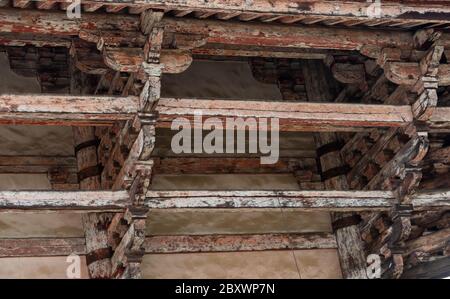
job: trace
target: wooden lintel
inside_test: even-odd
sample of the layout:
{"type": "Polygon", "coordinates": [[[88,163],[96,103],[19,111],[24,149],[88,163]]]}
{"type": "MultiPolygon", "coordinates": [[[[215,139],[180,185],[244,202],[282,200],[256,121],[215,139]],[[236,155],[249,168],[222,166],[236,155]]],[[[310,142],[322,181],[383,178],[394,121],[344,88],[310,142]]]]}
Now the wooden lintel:
{"type": "Polygon", "coordinates": [[[280,131],[360,131],[370,127],[401,127],[412,121],[412,114],[410,106],[365,105],[355,104],[320,103],[300,103],[248,101],[216,100],[182,99],[160,98],[156,109],[159,113],[158,127],[170,127],[173,120],[180,116],[189,119],[193,119],[196,111],[201,110],[204,120],[208,117],[214,117],[224,121],[226,117],[257,118],[279,118],[280,131]]]}
{"type": "Polygon", "coordinates": [[[25,124],[48,125],[107,125],[120,120],[126,120],[132,118],[139,108],[139,98],[130,96],[126,97],[86,96],[52,95],[12,95],[4,94],[0,96],[0,124],[25,124]]]}

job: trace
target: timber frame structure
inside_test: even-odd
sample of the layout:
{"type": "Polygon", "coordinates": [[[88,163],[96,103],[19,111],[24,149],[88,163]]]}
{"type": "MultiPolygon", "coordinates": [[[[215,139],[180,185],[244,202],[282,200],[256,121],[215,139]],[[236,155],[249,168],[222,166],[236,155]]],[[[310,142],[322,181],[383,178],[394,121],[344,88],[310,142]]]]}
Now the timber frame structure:
{"type": "Polygon", "coordinates": [[[381,1],[379,14],[370,13],[373,3],[364,1],[174,0],[82,0],[81,19],[70,19],[65,14],[71,0],[0,0],[0,48],[9,54],[11,69],[22,75],[37,75],[41,81],[42,94],[0,94],[0,124],[11,124],[73,126],[75,157],[0,157],[0,173],[48,173],[52,186],[52,191],[0,191],[0,213],[36,210],[69,210],[86,212],[83,221],[86,239],[0,239],[0,256],[52,256],[76,253],[86,255],[90,278],[141,278],[140,265],[144,253],[275,250],[310,248],[337,248],[344,278],[366,278],[367,256],[375,253],[382,257],[382,278],[442,277],[450,274],[450,1],[381,1]],[[282,158],[274,165],[259,165],[259,158],[249,157],[159,157],[154,150],[158,131],[170,127],[171,121],[180,115],[190,119],[197,109],[210,117],[279,118],[281,132],[313,132],[317,155],[312,170],[298,159],[282,158]],[[176,236],[145,236],[146,217],[155,209],[268,209],[281,207],[310,211],[321,210],[332,212],[333,233],[176,236]],[[195,59],[243,59],[249,62],[257,80],[278,84],[284,101],[257,101],[210,99],[166,98],[161,96],[161,76],[184,72],[195,59]],[[151,190],[152,174],[157,173],[241,173],[292,173],[298,180],[300,191],[267,191],[237,190],[219,191],[151,190]],[[40,53],[46,53],[52,67],[37,58],[40,53]]]}

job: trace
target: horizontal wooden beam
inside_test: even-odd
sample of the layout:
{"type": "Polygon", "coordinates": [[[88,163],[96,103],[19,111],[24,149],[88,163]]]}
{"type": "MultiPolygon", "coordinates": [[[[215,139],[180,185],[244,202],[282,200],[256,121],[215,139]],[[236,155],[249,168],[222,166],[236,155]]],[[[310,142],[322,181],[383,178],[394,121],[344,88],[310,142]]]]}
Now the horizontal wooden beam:
{"type": "MultiPolygon", "coordinates": [[[[161,209],[184,208],[274,208],[295,208],[307,210],[348,211],[379,210],[389,210],[396,202],[393,192],[389,191],[158,191],[152,190],[147,193],[146,204],[149,208],[161,209]]],[[[416,209],[429,209],[450,206],[450,191],[436,192],[418,193],[412,198],[412,203],[416,209]]]]}
{"type": "MultiPolygon", "coordinates": [[[[178,99],[170,98],[160,98],[155,110],[159,112],[158,127],[171,127],[172,121],[178,117],[184,117],[191,120],[198,111],[202,112],[203,120],[210,117],[218,118],[221,122],[231,117],[244,119],[253,118],[279,118],[280,131],[362,131],[372,127],[403,127],[413,121],[411,106],[345,104],[337,103],[280,102],[262,101],[178,99]]],[[[80,96],[35,94],[31,95],[16,94],[12,95],[5,94],[0,96],[0,124],[68,125],[110,125],[116,121],[129,120],[139,111],[139,98],[134,96],[118,97],[87,95],[80,96]]],[[[450,107],[437,107],[428,123],[431,132],[448,132],[450,128],[450,107]]]]}
{"type": "Polygon", "coordinates": [[[81,30],[97,32],[112,30],[135,32],[139,32],[139,17],[130,15],[93,14],[85,13],[81,19],[71,19],[67,18],[66,13],[61,11],[34,10],[26,9],[18,9],[0,8],[0,32],[11,33],[44,34],[63,37],[74,36],[78,36],[81,30]]]}
{"type": "Polygon", "coordinates": [[[116,121],[131,119],[139,109],[139,99],[135,97],[80,96],[58,95],[46,95],[4,94],[0,96],[0,124],[23,124],[46,125],[106,125],[111,124],[116,121]]]}
{"type": "Polygon", "coordinates": [[[64,169],[76,172],[77,167],[76,164],[76,160],[74,156],[0,156],[0,173],[47,173],[53,169],[64,169]]]}
{"type": "Polygon", "coordinates": [[[224,252],[247,251],[281,250],[316,249],[328,249],[337,247],[334,235],[330,233],[325,233],[273,234],[269,233],[267,234],[222,235],[186,235],[158,236],[146,237],[144,244],[146,253],[182,253],[205,252],[224,252]]]}
{"type": "Polygon", "coordinates": [[[129,197],[127,191],[38,191],[0,191],[0,212],[9,212],[12,210],[60,210],[83,211],[123,211],[129,202],[129,197]]]}
{"type": "MultiPolygon", "coordinates": [[[[195,208],[250,208],[293,208],[305,210],[346,211],[381,210],[389,210],[396,201],[393,192],[389,191],[242,191],[238,190],[228,191],[161,191],[151,190],[147,192],[144,205],[150,209],[195,208]]],[[[41,210],[50,211],[54,210],[89,211],[124,211],[130,202],[128,192],[124,191],[0,191],[0,212],[5,212],[29,210],[41,210]]],[[[412,203],[417,210],[450,207],[450,191],[417,192],[412,198],[412,203]]]]}
{"type": "MultiPolygon", "coordinates": [[[[146,236],[143,246],[146,254],[175,253],[218,252],[261,251],[274,250],[328,249],[336,248],[336,240],[332,233],[269,233],[265,234],[225,235],[176,235],[146,236]]],[[[17,238],[11,239],[0,239],[0,258],[5,257],[32,257],[55,256],[67,256],[71,254],[84,255],[86,254],[85,238],[17,238]]]]}
{"type": "MultiPolygon", "coordinates": [[[[411,48],[412,38],[412,33],[404,31],[370,30],[347,28],[335,28],[315,26],[296,26],[274,25],[246,23],[231,21],[205,20],[198,20],[166,17],[161,21],[167,33],[197,34],[205,35],[207,43],[254,46],[265,46],[289,48],[310,48],[344,50],[358,50],[365,46],[411,48]]],[[[84,14],[81,19],[68,19],[63,12],[41,10],[37,11],[24,9],[0,9],[0,32],[25,34],[46,34],[59,37],[76,36],[90,32],[100,32],[104,35],[114,31],[129,32],[130,42],[142,39],[139,36],[139,17],[134,15],[125,15],[90,13],[84,14]]],[[[444,42],[447,38],[441,38],[444,42]]]]}
{"type": "Polygon", "coordinates": [[[261,164],[261,161],[259,157],[243,157],[239,158],[229,157],[182,157],[158,158],[155,164],[155,172],[158,174],[206,174],[229,173],[292,173],[294,172],[295,159],[281,159],[275,164],[261,164]],[[289,160],[294,162],[291,166],[289,160]]]}
{"type": "Polygon", "coordinates": [[[54,256],[67,256],[71,254],[83,255],[86,254],[85,238],[19,238],[17,239],[0,239],[0,258],[5,257],[31,257],[54,256]]]}
{"type": "MultiPolygon", "coordinates": [[[[115,4],[125,5],[133,7],[146,7],[147,9],[176,10],[200,11],[213,13],[232,14],[247,12],[255,14],[261,14],[265,16],[276,15],[312,15],[316,17],[354,17],[372,19],[373,7],[372,2],[355,1],[320,1],[316,2],[306,1],[293,5],[291,0],[279,0],[275,2],[268,0],[261,0],[248,2],[240,1],[216,0],[211,1],[195,0],[180,1],[174,0],[169,1],[163,0],[149,0],[139,1],[138,5],[134,0],[109,1],[105,0],[84,0],[84,3],[97,6],[115,4]]],[[[449,18],[450,9],[441,2],[435,1],[428,4],[420,1],[384,1],[380,3],[380,13],[379,18],[391,18],[401,21],[417,21],[420,14],[420,19],[427,20],[444,20],[445,17],[449,18]]],[[[58,2],[72,2],[69,0],[58,0],[58,2]]]]}
{"type": "Polygon", "coordinates": [[[229,21],[182,19],[166,17],[168,18],[163,18],[162,23],[165,28],[165,32],[181,33],[186,34],[200,34],[206,36],[209,43],[235,45],[258,46],[266,46],[290,48],[310,48],[344,50],[360,50],[363,46],[392,47],[403,48],[407,49],[411,48],[412,36],[410,32],[355,29],[351,28],[335,28],[316,26],[291,26],[250,23],[243,24],[239,22],[229,21]]]}
{"type": "Polygon", "coordinates": [[[433,112],[428,122],[429,126],[429,130],[432,132],[439,133],[445,133],[450,132],[450,107],[436,107],[433,112]]]}
{"type": "Polygon", "coordinates": [[[159,113],[158,127],[170,127],[173,120],[180,116],[189,119],[194,119],[194,115],[200,111],[204,120],[209,117],[219,118],[224,126],[226,117],[257,118],[279,118],[280,131],[360,131],[370,127],[396,127],[405,126],[413,120],[410,106],[367,105],[355,104],[320,103],[310,103],[306,102],[298,103],[285,102],[221,100],[178,99],[168,98],[160,98],[156,109],[159,113]]]}

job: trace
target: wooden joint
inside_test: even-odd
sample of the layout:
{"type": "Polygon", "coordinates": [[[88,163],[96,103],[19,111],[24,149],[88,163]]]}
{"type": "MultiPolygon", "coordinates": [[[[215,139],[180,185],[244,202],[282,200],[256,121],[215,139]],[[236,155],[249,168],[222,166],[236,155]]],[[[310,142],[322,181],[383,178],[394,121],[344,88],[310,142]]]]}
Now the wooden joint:
{"type": "Polygon", "coordinates": [[[331,152],[340,151],[344,144],[341,140],[339,140],[334,142],[333,142],[323,145],[320,147],[316,149],[317,157],[319,158],[331,152]]]}
{"type": "Polygon", "coordinates": [[[103,168],[101,165],[95,165],[93,166],[87,167],[81,170],[77,173],[78,181],[80,182],[88,178],[97,176],[101,175],[103,168]]]}
{"type": "Polygon", "coordinates": [[[84,149],[92,146],[96,148],[99,146],[100,142],[100,140],[98,139],[93,139],[76,145],[74,148],[74,150],[75,154],[84,149]]]}
{"type": "Polygon", "coordinates": [[[335,177],[342,176],[340,175],[345,175],[351,170],[349,166],[350,165],[342,165],[344,166],[335,167],[327,170],[321,173],[321,179],[323,182],[335,177]]]}
{"type": "Polygon", "coordinates": [[[89,265],[97,261],[105,259],[110,259],[113,253],[111,247],[106,247],[108,248],[100,248],[92,251],[86,254],[86,261],[87,265],[89,265]]]}

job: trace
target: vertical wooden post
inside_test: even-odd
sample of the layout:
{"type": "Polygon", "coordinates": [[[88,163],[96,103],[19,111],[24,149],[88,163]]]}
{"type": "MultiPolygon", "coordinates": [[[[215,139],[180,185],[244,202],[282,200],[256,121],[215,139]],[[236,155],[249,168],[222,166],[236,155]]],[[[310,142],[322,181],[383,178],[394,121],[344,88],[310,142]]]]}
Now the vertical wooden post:
{"type": "MultiPolygon", "coordinates": [[[[112,217],[111,213],[89,213],[83,216],[83,225],[85,233],[87,253],[86,259],[90,278],[109,278],[111,274],[111,263],[110,259],[112,254],[111,249],[108,245],[107,229],[112,217]]],[[[98,141],[95,135],[95,127],[73,127],[73,133],[75,153],[77,161],[78,179],[81,190],[96,190],[100,189],[101,185],[100,177],[101,171],[98,164],[97,149],[98,141]]],[[[83,74],[76,70],[71,62],[71,94],[84,94],[87,87],[87,83],[83,74]]]]}
{"type": "MultiPolygon", "coordinates": [[[[359,229],[357,225],[358,221],[357,215],[350,213],[332,213],[333,228],[337,241],[341,268],[344,278],[356,278],[363,279],[367,278],[366,271],[366,260],[361,237],[359,229]]],[[[341,159],[339,137],[334,133],[316,133],[314,137],[316,143],[318,155],[318,163],[320,163],[322,178],[326,189],[343,190],[347,190],[348,187],[345,175],[347,170],[341,159]]],[[[306,91],[309,102],[327,102],[335,100],[330,83],[334,81],[327,72],[322,61],[318,60],[309,60],[302,63],[306,91]]]]}

